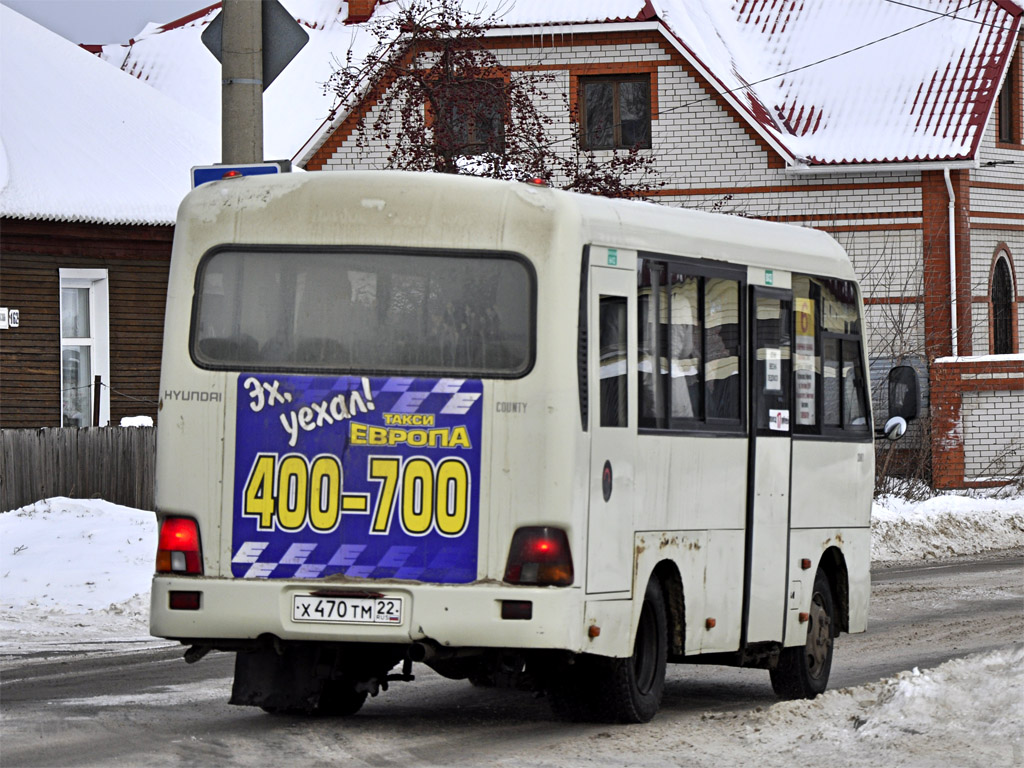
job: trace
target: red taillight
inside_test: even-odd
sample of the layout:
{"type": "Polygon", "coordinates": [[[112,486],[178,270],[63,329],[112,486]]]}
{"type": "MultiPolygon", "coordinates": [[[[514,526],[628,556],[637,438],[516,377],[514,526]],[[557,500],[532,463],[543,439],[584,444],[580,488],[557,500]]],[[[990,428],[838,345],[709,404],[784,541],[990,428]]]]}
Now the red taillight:
{"type": "Polygon", "coordinates": [[[156,566],[156,573],[202,574],[201,552],[198,527],[194,519],[171,517],[164,520],[160,529],[156,566]]]}
{"type": "Polygon", "coordinates": [[[574,577],[572,559],[568,539],[564,530],[551,527],[527,527],[516,530],[510,548],[504,580],[510,584],[565,586],[572,585],[574,577]]]}

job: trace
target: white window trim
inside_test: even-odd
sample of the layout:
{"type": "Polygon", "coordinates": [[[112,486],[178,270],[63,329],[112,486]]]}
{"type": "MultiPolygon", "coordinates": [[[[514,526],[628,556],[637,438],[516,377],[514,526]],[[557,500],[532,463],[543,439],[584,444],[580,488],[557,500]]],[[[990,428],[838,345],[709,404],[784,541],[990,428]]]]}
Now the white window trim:
{"type": "MultiPolygon", "coordinates": [[[[105,386],[101,386],[99,418],[97,423],[101,426],[108,426],[110,418],[110,365],[109,342],[109,300],[108,271],[104,269],[59,269],[60,284],[59,288],[60,302],[58,319],[59,325],[63,316],[63,288],[88,288],[90,299],[90,324],[91,336],[86,339],[64,339],[63,329],[59,327],[61,349],[67,344],[79,345],[86,340],[91,348],[93,378],[98,375],[105,386]]],[[[65,387],[63,365],[60,365],[61,377],[61,393],[65,387]]],[[[61,405],[58,421],[58,426],[63,426],[63,406],[61,405]]],[[[90,390],[90,397],[95,398],[95,393],[90,390]]]]}

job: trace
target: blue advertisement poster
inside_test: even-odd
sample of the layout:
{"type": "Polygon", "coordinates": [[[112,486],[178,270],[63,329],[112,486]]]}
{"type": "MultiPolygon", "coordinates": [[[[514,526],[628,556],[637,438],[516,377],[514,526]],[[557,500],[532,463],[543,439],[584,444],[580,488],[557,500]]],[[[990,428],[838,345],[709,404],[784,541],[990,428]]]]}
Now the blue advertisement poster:
{"type": "Polygon", "coordinates": [[[314,578],[340,574],[352,577],[409,579],[437,583],[466,583],[477,577],[482,382],[478,380],[242,374],[238,382],[232,547],[232,574],[240,578],[314,578]]]}

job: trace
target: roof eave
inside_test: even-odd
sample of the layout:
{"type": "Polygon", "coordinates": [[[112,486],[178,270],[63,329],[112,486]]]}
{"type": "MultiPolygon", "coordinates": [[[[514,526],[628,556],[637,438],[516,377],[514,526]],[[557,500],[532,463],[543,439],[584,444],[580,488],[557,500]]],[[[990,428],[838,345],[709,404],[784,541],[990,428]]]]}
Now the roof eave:
{"type": "Polygon", "coordinates": [[[815,175],[871,173],[911,171],[977,169],[979,165],[978,159],[947,159],[943,160],[930,160],[870,162],[871,161],[809,164],[796,162],[788,163],[785,169],[785,174],[796,175],[815,175]]]}

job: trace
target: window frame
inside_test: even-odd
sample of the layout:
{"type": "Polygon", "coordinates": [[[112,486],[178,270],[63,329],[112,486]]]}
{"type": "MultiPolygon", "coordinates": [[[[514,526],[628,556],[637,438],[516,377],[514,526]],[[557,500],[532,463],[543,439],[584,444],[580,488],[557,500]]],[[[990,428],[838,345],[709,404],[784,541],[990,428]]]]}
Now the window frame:
{"type": "Polygon", "coordinates": [[[577,79],[577,95],[579,118],[579,138],[580,147],[589,151],[606,151],[640,149],[653,149],[653,88],[651,72],[637,72],[627,74],[580,75],[577,79]],[[619,96],[619,85],[628,82],[639,82],[647,85],[646,133],[646,142],[628,145],[623,142],[621,124],[621,104],[619,96]],[[605,82],[612,84],[612,141],[610,146],[592,146],[588,138],[589,119],[587,105],[586,88],[587,84],[605,82]]]}
{"type": "MultiPolygon", "coordinates": [[[[506,129],[509,116],[508,82],[503,77],[496,75],[469,79],[459,82],[457,86],[459,93],[457,100],[461,103],[468,103],[480,104],[487,99],[475,98],[486,94],[495,96],[495,111],[500,118],[498,122],[498,134],[492,141],[488,138],[481,139],[478,129],[478,110],[465,119],[452,115],[450,127],[454,153],[460,157],[474,157],[489,153],[501,155],[505,152],[506,129]],[[490,84],[495,84],[493,90],[490,84]]],[[[428,126],[431,130],[435,143],[437,140],[437,127],[441,122],[428,103],[427,108],[428,126]]]]}
{"type": "MultiPolygon", "coordinates": [[[[792,310],[793,326],[796,327],[798,299],[810,298],[814,305],[814,357],[816,364],[814,375],[815,407],[815,425],[799,425],[795,414],[791,421],[791,431],[794,439],[815,439],[833,442],[873,442],[872,404],[868,384],[869,368],[864,358],[864,337],[865,333],[860,290],[855,280],[798,272],[793,272],[794,285],[800,277],[809,279],[809,296],[798,295],[794,288],[792,310]],[[854,302],[858,312],[858,334],[825,330],[821,284],[827,281],[847,283],[855,288],[854,302]],[[846,357],[843,351],[847,343],[853,343],[856,351],[850,358],[859,369],[862,388],[860,395],[860,405],[864,412],[864,425],[846,425],[847,410],[845,400],[842,373],[846,357]],[[838,349],[839,425],[825,424],[825,340],[835,340],[838,349]]],[[[794,415],[799,408],[796,380],[796,339],[794,334],[794,363],[792,367],[794,415]]]]}
{"type": "Polygon", "coordinates": [[[1024,87],[1021,63],[1021,53],[1022,49],[1019,45],[1013,53],[1003,83],[996,100],[996,118],[995,137],[997,148],[1024,149],[1024,127],[1021,114],[1024,87]]]}
{"type": "Polygon", "coordinates": [[[60,382],[60,405],[59,426],[65,427],[64,393],[73,387],[65,379],[63,360],[65,348],[86,347],[90,349],[90,365],[89,376],[90,416],[89,423],[80,426],[108,426],[110,419],[110,350],[109,274],[107,269],[59,268],[58,308],[58,325],[60,356],[59,368],[60,382]],[[63,324],[64,302],[65,289],[88,289],[89,336],[65,337],[63,324]],[[92,413],[96,393],[92,391],[96,375],[106,386],[101,385],[99,415],[92,413]]]}
{"type": "Polygon", "coordinates": [[[1001,248],[994,259],[990,278],[989,299],[990,331],[990,341],[989,348],[991,354],[1014,354],[1017,350],[1017,335],[1015,331],[1015,294],[1014,275],[1008,251],[1001,248]],[[1008,291],[1005,307],[1001,308],[1005,311],[1005,327],[1006,339],[1002,338],[998,320],[1002,319],[998,316],[996,289],[1001,265],[1004,271],[1008,291]],[[1001,341],[1005,341],[1008,351],[999,352],[1001,341]]]}
{"type": "MultiPolygon", "coordinates": [[[[647,326],[645,318],[640,317],[641,307],[639,288],[641,265],[652,262],[665,265],[665,293],[671,285],[670,278],[674,266],[676,273],[698,278],[698,312],[701,323],[697,389],[700,393],[699,416],[688,417],[672,416],[671,394],[664,398],[665,414],[652,417],[642,415],[641,403],[642,389],[639,370],[637,387],[638,421],[638,434],[661,435],[742,436],[747,433],[748,405],[748,349],[747,267],[723,262],[639,251],[637,261],[637,321],[636,338],[639,366],[641,345],[640,331],[647,326]],[[737,283],[738,381],[740,397],[738,418],[707,415],[707,331],[706,281],[710,279],[728,280],[737,283]],[[663,418],[664,425],[657,424],[663,418]]],[[[671,342],[666,340],[665,349],[668,355],[668,365],[671,372],[671,342]]],[[[671,296],[666,311],[667,327],[671,327],[671,296]]],[[[655,346],[655,369],[660,368],[660,350],[655,346]]]]}

